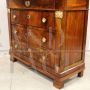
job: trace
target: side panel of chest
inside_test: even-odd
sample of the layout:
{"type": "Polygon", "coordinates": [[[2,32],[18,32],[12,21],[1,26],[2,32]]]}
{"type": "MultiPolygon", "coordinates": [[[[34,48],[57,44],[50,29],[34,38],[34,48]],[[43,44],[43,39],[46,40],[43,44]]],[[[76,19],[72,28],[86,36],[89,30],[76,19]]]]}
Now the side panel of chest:
{"type": "Polygon", "coordinates": [[[82,55],[83,51],[83,41],[84,43],[83,39],[85,35],[84,32],[84,28],[85,28],[84,24],[86,23],[85,21],[86,11],[66,11],[68,12],[64,12],[64,16],[61,22],[62,22],[61,28],[62,28],[60,33],[59,36],[59,37],[62,39],[58,41],[61,43],[60,49],[61,63],[62,70],[66,70],[78,64],[80,63],[78,62],[83,62],[82,57],[83,53],[82,55]],[[63,21],[64,19],[65,21],[65,22],[63,21]]]}

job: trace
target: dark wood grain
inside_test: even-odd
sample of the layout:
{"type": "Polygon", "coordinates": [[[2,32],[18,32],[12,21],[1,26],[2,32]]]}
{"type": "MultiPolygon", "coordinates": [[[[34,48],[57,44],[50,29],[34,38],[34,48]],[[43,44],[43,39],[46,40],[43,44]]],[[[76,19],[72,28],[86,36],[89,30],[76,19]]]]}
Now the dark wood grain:
{"type": "Polygon", "coordinates": [[[53,79],[53,85],[57,88],[62,88],[64,85],[64,81],[69,78],[78,73],[78,77],[82,77],[85,67],[85,52],[86,38],[87,26],[88,12],[88,8],[89,0],[7,0],[8,14],[9,18],[8,16],[10,43],[10,56],[11,61],[15,61],[17,60],[34,69],[53,79]]]}
{"type": "Polygon", "coordinates": [[[36,8],[53,8],[54,10],[55,6],[55,0],[44,0],[46,1],[42,0],[36,0],[38,1],[34,0],[7,0],[8,7],[11,8],[31,8],[35,9],[36,8]],[[28,7],[25,6],[25,1],[30,1],[30,6],[28,7]]]}
{"type": "Polygon", "coordinates": [[[47,12],[49,11],[45,12],[46,11],[42,12],[40,11],[36,11],[22,10],[11,10],[11,23],[14,24],[18,24],[29,25],[38,27],[43,28],[54,27],[54,12],[47,12]],[[46,21],[44,24],[42,21],[43,18],[47,19],[46,20],[46,21]],[[38,21],[37,19],[38,17],[38,21]]]}
{"type": "Polygon", "coordinates": [[[89,0],[45,0],[45,3],[44,0],[36,0],[38,1],[34,0],[7,0],[8,9],[9,8],[13,8],[18,9],[16,8],[20,9],[24,8],[22,9],[38,9],[45,10],[43,9],[50,10],[60,9],[63,10],[81,10],[79,9],[83,10],[88,9],[88,4],[89,0]],[[30,1],[30,6],[28,7],[25,6],[25,1],[30,1]]]}

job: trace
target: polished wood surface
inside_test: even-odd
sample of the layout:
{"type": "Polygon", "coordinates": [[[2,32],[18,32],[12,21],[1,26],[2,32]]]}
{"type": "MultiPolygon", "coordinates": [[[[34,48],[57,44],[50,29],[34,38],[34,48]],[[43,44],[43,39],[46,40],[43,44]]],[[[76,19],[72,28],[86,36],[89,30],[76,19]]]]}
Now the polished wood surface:
{"type": "Polygon", "coordinates": [[[49,11],[45,12],[47,11],[41,12],[42,11],[37,11],[23,10],[11,10],[11,23],[14,24],[18,24],[29,25],[38,27],[43,28],[53,27],[52,28],[54,27],[54,12],[47,12],[49,11]],[[43,22],[43,20],[44,19],[47,21],[43,22]],[[38,17],[38,21],[37,19],[38,17]]]}
{"type": "Polygon", "coordinates": [[[36,0],[38,1],[33,0],[7,0],[8,9],[9,8],[14,8],[18,9],[16,8],[20,9],[24,8],[22,9],[42,9],[46,10],[44,9],[49,10],[54,10],[52,9],[56,10],[55,9],[70,10],[78,10],[82,9],[83,10],[88,9],[88,6],[89,0],[44,0],[46,1],[42,0],[36,0]],[[25,1],[26,3],[28,1],[29,1],[29,2],[28,6],[25,5],[25,1]]]}
{"type": "Polygon", "coordinates": [[[17,60],[25,64],[29,67],[31,67],[36,70],[53,79],[54,80],[53,85],[58,88],[62,88],[64,85],[64,80],[68,79],[74,75],[77,74],[78,78],[83,76],[83,72],[85,68],[85,62],[84,64],[85,54],[86,37],[87,27],[88,7],[89,0],[36,0],[38,1],[32,0],[7,0],[8,14],[9,27],[10,45],[10,51],[11,61],[17,61],[17,60]]]}

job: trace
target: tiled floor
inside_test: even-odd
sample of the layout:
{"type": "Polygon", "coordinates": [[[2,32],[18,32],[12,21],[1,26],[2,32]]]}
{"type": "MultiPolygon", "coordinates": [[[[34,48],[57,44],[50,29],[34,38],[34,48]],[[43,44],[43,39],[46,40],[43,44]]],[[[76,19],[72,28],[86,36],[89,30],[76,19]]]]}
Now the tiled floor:
{"type": "MultiPolygon", "coordinates": [[[[13,71],[9,68],[13,66],[12,63],[11,64],[8,56],[1,55],[3,56],[0,56],[0,90],[59,90],[53,87],[53,83],[51,79],[50,79],[35,71],[36,70],[31,70],[26,67],[27,66],[22,65],[19,63],[18,62],[14,63],[14,72],[10,72],[13,71]]],[[[76,76],[72,78],[65,82],[65,85],[63,89],[60,90],[90,90],[90,55],[88,52],[86,55],[86,67],[85,72],[83,78],[77,78],[76,76]]]]}

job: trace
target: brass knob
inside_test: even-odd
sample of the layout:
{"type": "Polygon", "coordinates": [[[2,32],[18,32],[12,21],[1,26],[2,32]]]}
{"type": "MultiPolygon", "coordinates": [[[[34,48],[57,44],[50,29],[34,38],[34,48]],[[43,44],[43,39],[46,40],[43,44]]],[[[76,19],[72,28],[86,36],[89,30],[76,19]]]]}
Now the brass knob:
{"type": "Polygon", "coordinates": [[[47,58],[44,56],[42,56],[42,59],[45,60],[47,58]]]}
{"type": "Polygon", "coordinates": [[[28,48],[28,52],[31,52],[31,50],[32,49],[28,48]]]}
{"type": "Polygon", "coordinates": [[[44,16],[42,19],[42,23],[46,23],[47,21],[47,20],[44,16]]]}
{"type": "Polygon", "coordinates": [[[13,19],[16,19],[16,15],[13,15],[13,19]]]}
{"type": "Polygon", "coordinates": [[[27,19],[30,19],[32,17],[29,15],[27,15],[27,19]]]}
{"type": "Polygon", "coordinates": [[[44,37],[42,39],[43,44],[44,43],[48,40],[44,37]]]}
{"type": "Polygon", "coordinates": [[[18,45],[16,43],[15,48],[18,48],[18,45]]]}
{"type": "Polygon", "coordinates": [[[14,33],[17,34],[17,31],[15,29],[14,33]]]}
{"type": "Polygon", "coordinates": [[[26,1],[25,2],[25,6],[28,7],[31,5],[31,2],[28,0],[26,1]]]}

